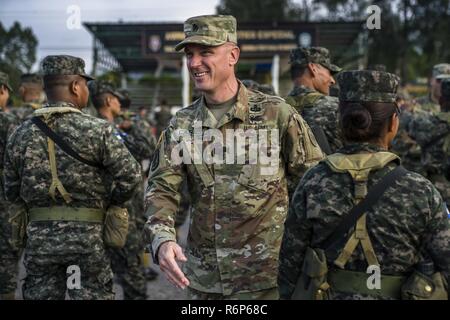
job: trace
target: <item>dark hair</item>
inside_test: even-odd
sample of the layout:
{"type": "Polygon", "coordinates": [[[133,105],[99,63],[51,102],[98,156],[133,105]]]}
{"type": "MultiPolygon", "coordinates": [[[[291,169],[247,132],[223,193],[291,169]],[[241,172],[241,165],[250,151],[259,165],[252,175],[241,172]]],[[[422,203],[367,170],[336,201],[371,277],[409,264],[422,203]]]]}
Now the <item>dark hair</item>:
{"type": "Polygon", "coordinates": [[[396,103],[374,102],[349,102],[341,101],[339,105],[339,116],[342,133],[345,140],[351,142],[373,142],[378,140],[384,136],[390,123],[391,116],[398,111],[396,103]]]}
{"type": "Polygon", "coordinates": [[[60,87],[67,87],[74,81],[76,81],[82,78],[81,76],[73,75],[45,75],[43,79],[44,83],[44,90],[48,98],[48,99],[52,100],[54,96],[58,94],[57,91],[59,86],[60,87]]]}
{"type": "Polygon", "coordinates": [[[290,69],[291,79],[294,80],[298,78],[299,77],[303,76],[307,69],[307,65],[302,65],[294,64],[296,65],[292,65],[290,69]]]}
{"type": "Polygon", "coordinates": [[[103,93],[99,94],[90,96],[91,101],[94,106],[96,109],[100,109],[101,107],[105,106],[108,93],[103,93]]]}

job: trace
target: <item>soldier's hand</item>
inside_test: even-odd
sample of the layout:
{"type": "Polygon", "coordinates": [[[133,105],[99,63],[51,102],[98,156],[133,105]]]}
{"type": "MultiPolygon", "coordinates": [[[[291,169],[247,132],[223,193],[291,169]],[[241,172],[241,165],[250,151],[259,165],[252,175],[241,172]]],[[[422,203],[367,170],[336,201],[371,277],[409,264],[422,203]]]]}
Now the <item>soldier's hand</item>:
{"type": "Polygon", "coordinates": [[[181,270],[176,261],[177,260],[183,262],[187,261],[187,259],[183,253],[181,247],[177,243],[172,241],[169,241],[164,243],[159,247],[158,254],[159,265],[161,270],[165,273],[167,279],[174,285],[179,288],[183,289],[187,286],[189,286],[189,281],[181,270]]]}

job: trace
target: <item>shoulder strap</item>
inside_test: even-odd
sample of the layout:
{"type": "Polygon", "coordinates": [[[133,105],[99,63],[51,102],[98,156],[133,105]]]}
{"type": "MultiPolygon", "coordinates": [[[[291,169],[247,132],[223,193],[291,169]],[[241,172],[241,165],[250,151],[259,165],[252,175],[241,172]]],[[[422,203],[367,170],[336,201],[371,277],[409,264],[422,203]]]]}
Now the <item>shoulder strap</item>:
{"type": "Polygon", "coordinates": [[[351,211],[345,216],[337,227],[323,243],[320,247],[327,249],[352,227],[360,217],[372,207],[381,197],[387,189],[391,186],[402,176],[408,172],[403,166],[397,166],[396,168],[388,173],[375,185],[369,190],[366,197],[351,209],[351,211]]]}
{"type": "Polygon", "coordinates": [[[65,152],[72,157],[79,161],[91,166],[103,169],[103,165],[94,162],[86,159],[82,157],[71,148],[65,141],[46,125],[46,123],[42,121],[39,117],[33,117],[31,120],[42,132],[52,140],[65,152]]]}
{"type": "Polygon", "coordinates": [[[322,128],[322,127],[314,125],[310,127],[317,141],[323,152],[327,155],[333,154],[332,153],[332,151],[330,145],[323,129],[322,128]]]}

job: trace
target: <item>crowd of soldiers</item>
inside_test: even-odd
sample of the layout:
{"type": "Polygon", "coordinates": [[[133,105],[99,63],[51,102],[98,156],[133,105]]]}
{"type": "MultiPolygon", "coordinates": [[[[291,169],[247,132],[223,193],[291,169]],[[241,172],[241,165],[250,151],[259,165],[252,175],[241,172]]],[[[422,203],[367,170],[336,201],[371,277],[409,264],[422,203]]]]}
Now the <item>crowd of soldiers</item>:
{"type": "MultiPolygon", "coordinates": [[[[83,59],[66,55],[48,56],[42,61],[42,76],[23,75],[20,90],[24,107],[7,109],[7,103],[11,87],[6,74],[0,72],[1,165],[2,175],[0,256],[0,294],[3,299],[14,299],[19,255],[23,249],[26,276],[22,290],[24,299],[64,299],[67,293],[71,299],[114,299],[113,276],[123,286],[125,299],[146,299],[146,276],[141,262],[145,247],[170,283],[187,291],[189,299],[438,299],[447,296],[450,271],[450,230],[447,205],[450,199],[450,64],[442,63],[433,67],[429,95],[415,100],[397,93],[400,78],[379,68],[346,71],[331,63],[329,50],[322,47],[302,47],[292,50],[290,59],[293,88],[284,100],[270,86],[236,78],[234,69],[239,59],[236,19],[232,16],[210,15],[189,18],[184,24],[185,39],[174,48],[185,52],[189,72],[201,97],[172,117],[165,102],[157,118],[157,143],[143,112],[135,114],[129,111],[130,95],[107,82],[94,79],[85,73],[83,59]],[[180,131],[203,134],[213,128],[225,138],[237,130],[277,130],[276,170],[267,175],[263,163],[175,162],[172,152],[180,146],[180,131]],[[66,271],[70,265],[78,265],[82,275],[80,288],[67,288],[66,271]],[[366,286],[368,265],[381,269],[381,287],[374,291],[366,286]],[[178,227],[189,213],[189,230],[186,248],[180,247],[178,227]],[[149,159],[148,172],[141,164],[149,159]],[[47,102],[43,105],[44,89],[47,102]]],[[[245,140],[246,157],[252,146],[245,140]]],[[[204,148],[212,141],[203,141],[204,148]]]]}

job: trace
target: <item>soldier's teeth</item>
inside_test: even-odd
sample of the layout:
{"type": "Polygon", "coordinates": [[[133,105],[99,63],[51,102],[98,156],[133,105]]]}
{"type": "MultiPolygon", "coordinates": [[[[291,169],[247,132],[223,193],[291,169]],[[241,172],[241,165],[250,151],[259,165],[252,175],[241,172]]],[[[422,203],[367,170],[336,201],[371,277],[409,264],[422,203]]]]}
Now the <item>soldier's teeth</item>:
{"type": "Polygon", "coordinates": [[[198,72],[200,73],[195,73],[196,78],[197,77],[200,77],[204,75],[206,75],[207,72],[198,72]]]}

